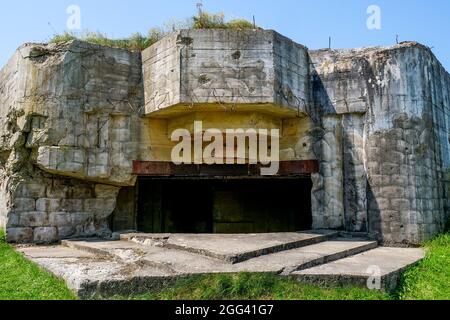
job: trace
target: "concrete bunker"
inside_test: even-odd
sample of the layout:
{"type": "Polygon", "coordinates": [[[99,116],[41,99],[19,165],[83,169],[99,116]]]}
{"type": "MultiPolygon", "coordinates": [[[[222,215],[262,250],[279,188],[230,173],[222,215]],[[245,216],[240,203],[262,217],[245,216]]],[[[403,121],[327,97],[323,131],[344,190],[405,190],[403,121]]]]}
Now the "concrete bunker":
{"type": "MultiPolygon", "coordinates": [[[[195,177],[203,190],[222,187],[232,188],[227,197],[244,196],[245,184],[268,184],[272,190],[284,190],[289,196],[280,195],[277,200],[278,212],[302,209],[311,194],[312,229],[326,229],[368,233],[386,244],[417,244],[443,231],[450,213],[448,180],[450,164],[448,131],[450,127],[450,76],[429,49],[417,43],[407,42],[391,47],[380,47],[351,50],[310,50],[270,30],[231,31],[227,30],[181,30],[174,33],[142,52],[104,47],[79,41],[56,44],[27,44],[21,47],[0,72],[0,115],[2,138],[0,144],[0,228],[6,231],[7,241],[21,243],[46,243],[68,238],[97,236],[109,237],[112,231],[135,229],[140,224],[139,201],[158,194],[141,196],[143,176],[151,180],[175,181],[175,191],[183,179],[195,177]],[[208,169],[191,167],[188,175],[173,167],[170,155],[173,148],[169,133],[181,128],[193,134],[195,121],[203,121],[204,128],[231,129],[280,129],[280,175],[267,182],[253,172],[260,168],[244,168],[245,176],[234,166],[222,168],[218,175],[215,167],[208,169]],[[284,185],[301,178],[307,173],[312,183],[312,190],[306,192],[300,184],[294,194],[284,185]],[[244,187],[238,186],[235,180],[243,180],[244,187]]],[[[206,228],[214,231],[213,206],[216,195],[207,195],[205,203],[206,228]]],[[[250,195],[249,207],[261,204],[250,195]]],[[[303,229],[303,223],[294,222],[292,228],[303,229]]],[[[189,183],[187,195],[197,194],[189,183]]],[[[181,207],[180,192],[173,205],[181,207]]],[[[258,200],[268,201],[262,192],[258,200]]]]}

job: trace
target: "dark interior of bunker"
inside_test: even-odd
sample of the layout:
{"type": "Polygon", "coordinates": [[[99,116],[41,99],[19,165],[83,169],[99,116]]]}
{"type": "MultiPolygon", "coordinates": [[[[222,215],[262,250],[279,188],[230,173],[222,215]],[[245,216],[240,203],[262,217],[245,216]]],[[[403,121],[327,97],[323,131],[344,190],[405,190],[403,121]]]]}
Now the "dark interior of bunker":
{"type": "Polygon", "coordinates": [[[310,230],[312,225],[311,196],[312,182],[310,178],[213,179],[156,179],[142,178],[138,180],[137,195],[137,228],[139,232],[156,233],[217,233],[221,234],[238,233],[255,233],[292,232],[306,230],[310,230]]]}

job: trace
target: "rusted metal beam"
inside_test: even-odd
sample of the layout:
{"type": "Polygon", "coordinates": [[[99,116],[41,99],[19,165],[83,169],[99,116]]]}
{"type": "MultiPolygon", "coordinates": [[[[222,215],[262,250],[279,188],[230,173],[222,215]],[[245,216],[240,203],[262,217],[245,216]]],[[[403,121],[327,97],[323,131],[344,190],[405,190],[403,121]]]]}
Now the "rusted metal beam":
{"type": "MultiPolygon", "coordinates": [[[[146,161],[133,161],[133,174],[138,176],[161,177],[247,177],[254,177],[261,176],[261,168],[266,167],[262,165],[245,164],[243,165],[236,164],[232,165],[176,165],[170,162],[146,161]]],[[[279,171],[276,176],[280,177],[287,176],[301,176],[310,175],[319,171],[319,165],[317,160],[302,160],[300,161],[281,161],[279,171]]]]}

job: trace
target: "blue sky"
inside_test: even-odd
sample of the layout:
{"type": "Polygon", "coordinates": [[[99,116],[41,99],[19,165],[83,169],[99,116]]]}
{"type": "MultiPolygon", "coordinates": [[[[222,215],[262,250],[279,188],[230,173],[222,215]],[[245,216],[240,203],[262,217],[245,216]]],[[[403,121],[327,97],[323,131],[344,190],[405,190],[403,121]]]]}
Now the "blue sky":
{"type": "MultiPolygon", "coordinates": [[[[450,71],[450,43],[449,39],[450,25],[450,1],[445,0],[268,0],[203,0],[205,11],[222,11],[230,18],[243,17],[251,20],[255,14],[257,24],[267,29],[273,29],[312,49],[328,47],[328,36],[332,37],[332,47],[337,48],[344,48],[394,44],[398,33],[400,41],[415,40],[431,47],[446,68],[450,71]],[[378,5],[381,10],[381,30],[369,30],[366,26],[368,15],[366,11],[369,5],[378,5]]],[[[144,34],[150,27],[160,25],[167,20],[187,18],[195,13],[197,0],[129,0],[125,1],[111,0],[39,0],[16,0],[14,1],[2,1],[0,5],[0,66],[4,65],[19,45],[25,42],[45,42],[56,32],[63,32],[66,28],[66,22],[69,16],[66,12],[67,7],[73,3],[81,8],[81,28],[93,31],[101,31],[112,37],[123,37],[138,31],[144,34]]]]}

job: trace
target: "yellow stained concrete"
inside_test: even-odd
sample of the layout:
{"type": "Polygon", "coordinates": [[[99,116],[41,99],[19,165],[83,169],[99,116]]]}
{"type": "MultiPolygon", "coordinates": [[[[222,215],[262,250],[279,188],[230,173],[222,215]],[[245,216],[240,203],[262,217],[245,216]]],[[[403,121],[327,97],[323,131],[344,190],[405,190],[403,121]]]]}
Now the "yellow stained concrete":
{"type": "MultiPolygon", "coordinates": [[[[171,141],[172,132],[178,129],[185,129],[194,134],[194,121],[201,121],[203,126],[203,131],[210,129],[218,129],[224,132],[228,129],[266,129],[270,130],[275,129],[280,129],[280,161],[295,160],[308,160],[315,159],[312,149],[312,139],[309,134],[314,125],[309,117],[283,119],[273,115],[251,112],[225,112],[192,112],[186,115],[176,117],[168,119],[154,118],[142,118],[141,141],[143,145],[144,154],[141,154],[141,160],[146,161],[171,161],[171,155],[172,149],[179,143],[171,141]]],[[[205,147],[209,143],[204,143],[205,147]]]]}

